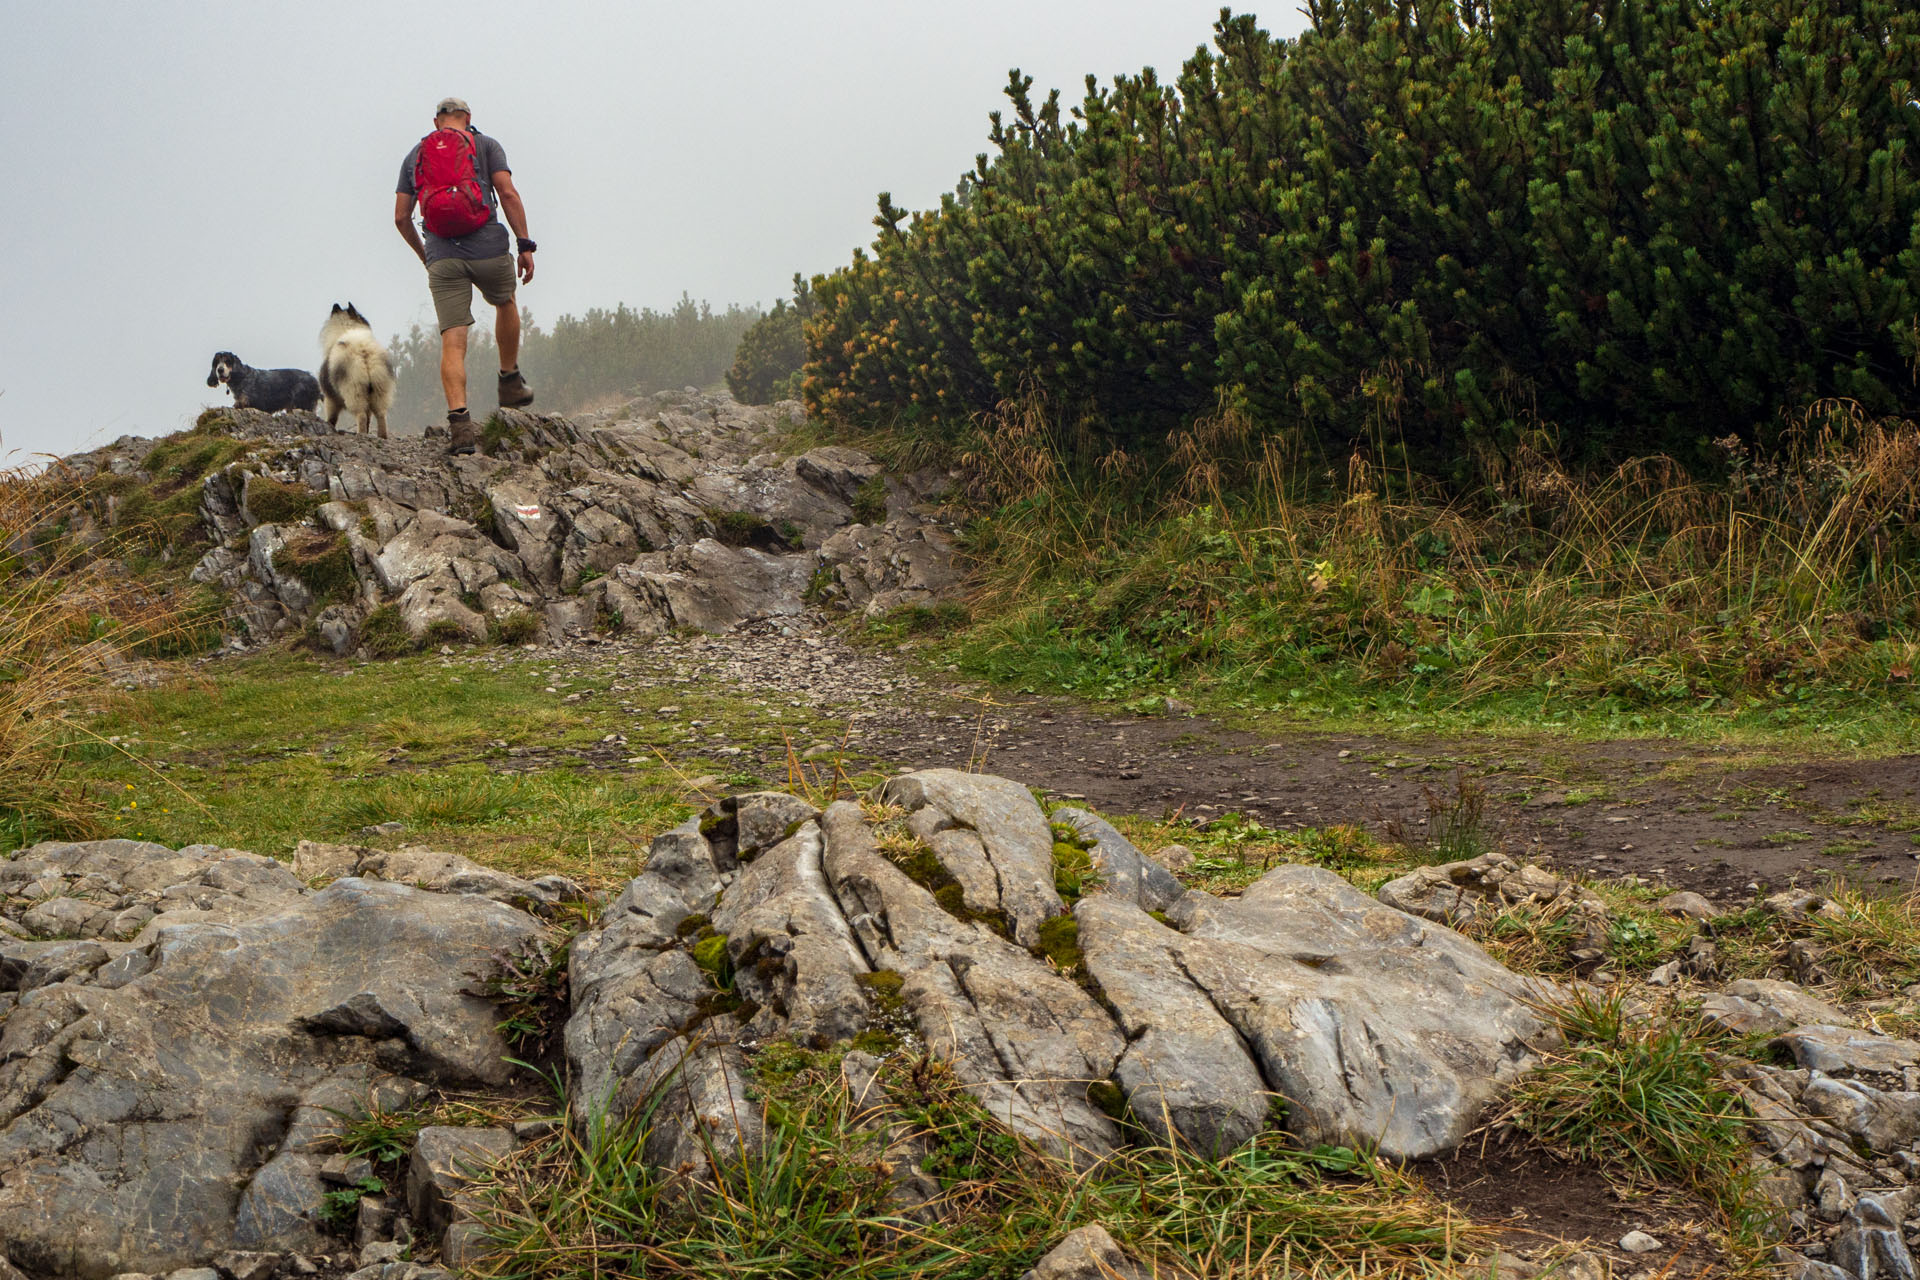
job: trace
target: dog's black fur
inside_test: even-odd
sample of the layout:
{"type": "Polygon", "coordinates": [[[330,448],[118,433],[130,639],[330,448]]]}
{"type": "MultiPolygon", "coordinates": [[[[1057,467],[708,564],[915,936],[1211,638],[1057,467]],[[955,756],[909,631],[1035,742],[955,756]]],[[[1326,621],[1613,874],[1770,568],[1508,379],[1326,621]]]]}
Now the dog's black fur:
{"type": "Polygon", "coordinates": [[[304,370],[288,368],[264,370],[247,367],[234,353],[222,351],[214,356],[207,383],[210,388],[225,383],[233,395],[236,407],[276,412],[288,409],[299,409],[312,413],[317,412],[321,397],[319,384],[313,375],[304,370]]]}

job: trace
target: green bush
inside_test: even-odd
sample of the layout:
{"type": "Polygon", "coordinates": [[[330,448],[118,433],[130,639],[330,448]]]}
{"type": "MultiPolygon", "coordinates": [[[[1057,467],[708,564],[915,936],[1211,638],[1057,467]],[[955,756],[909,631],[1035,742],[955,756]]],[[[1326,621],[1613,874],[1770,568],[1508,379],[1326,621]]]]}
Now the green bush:
{"type": "Polygon", "coordinates": [[[795,395],[806,355],[803,322],[813,314],[811,288],[797,272],[794,278],[794,300],[791,307],[783,300],[745,331],[725,380],[734,397],[743,404],[766,404],[795,395]]]}
{"type": "Polygon", "coordinates": [[[1275,40],[1246,15],[1223,15],[1214,40],[1166,84],[1149,71],[1089,89],[1072,120],[1015,72],[1009,118],[993,117],[993,150],[937,209],[909,216],[882,194],[874,250],[815,283],[805,388],[810,412],[858,424],[912,423],[950,434],[998,403],[1037,389],[1073,424],[1127,444],[1160,439],[1226,400],[1249,410],[1269,433],[1297,431],[1340,460],[1357,445],[1443,473],[1486,463],[1544,436],[1569,456],[1616,457],[1661,450],[1698,463],[1710,439],[1763,434],[1786,412],[1826,397],[1852,398],[1873,414],[1920,413],[1920,107],[1920,10],[1893,0],[1534,1],[1502,6],[1326,0],[1298,40],[1275,40]]]}

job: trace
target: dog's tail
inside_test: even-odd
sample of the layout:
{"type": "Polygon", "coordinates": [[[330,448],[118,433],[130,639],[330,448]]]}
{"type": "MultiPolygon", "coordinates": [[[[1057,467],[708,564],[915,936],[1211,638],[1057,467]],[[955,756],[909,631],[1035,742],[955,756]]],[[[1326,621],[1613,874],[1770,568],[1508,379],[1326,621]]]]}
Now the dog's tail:
{"type": "Polygon", "coordinates": [[[349,335],[335,341],[329,361],[336,389],[349,404],[364,404],[382,413],[390,406],[395,388],[394,372],[389,353],[376,343],[361,336],[349,335]]]}

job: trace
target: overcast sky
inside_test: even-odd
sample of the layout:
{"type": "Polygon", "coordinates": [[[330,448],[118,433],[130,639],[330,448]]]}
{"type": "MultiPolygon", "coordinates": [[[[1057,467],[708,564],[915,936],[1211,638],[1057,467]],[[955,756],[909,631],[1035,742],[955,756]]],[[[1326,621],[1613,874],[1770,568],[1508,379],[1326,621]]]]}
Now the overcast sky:
{"type": "MultiPolygon", "coordinates": [[[[431,125],[431,106],[446,93],[468,98],[478,127],[503,141],[540,247],[537,278],[520,299],[538,321],[618,303],[664,309],[681,296],[766,305],[785,294],[793,271],[828,271],[870,240],[876,192],[914,209],[934,203],[973,162],[1012,65],[1077,102],[1083,77],[1158,68],[1168,77],[1210,35],[1219,0],[864,0],[450,4],[0,0],[0,154],[8,187],[0,333],[0,453],[75,451],[125,434],[165,434],[228,396],[204,385],[213,352],[228,348],[256,367],[316,367],[318,329],[333,302],[355,301],[383,338],[432,317],[422,271],[391,226],[392,191],[402,155],[431,125]]],[[[1269,28],[1293,33],[1303,21],[1291,8],[1260,13],[1269,28]]]]}

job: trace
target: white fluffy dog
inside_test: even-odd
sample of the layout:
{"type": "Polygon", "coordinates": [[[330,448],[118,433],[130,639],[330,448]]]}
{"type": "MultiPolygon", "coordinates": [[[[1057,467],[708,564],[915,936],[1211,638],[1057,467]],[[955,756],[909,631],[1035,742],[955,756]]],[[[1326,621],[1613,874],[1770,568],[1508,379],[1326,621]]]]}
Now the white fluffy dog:
{"type": "Polygon", "coordinates": [[[323,417],[334,426],[344,409],[358,416],[358,431],[364,435],[377,418],[379,438],[388,438],[387,417],[394,397],[395,379],[391,358],[364,317],[350,303],[344,308],[336,303],[319,336],[324,358],[317,377],[324,405],[323,417]]]}

